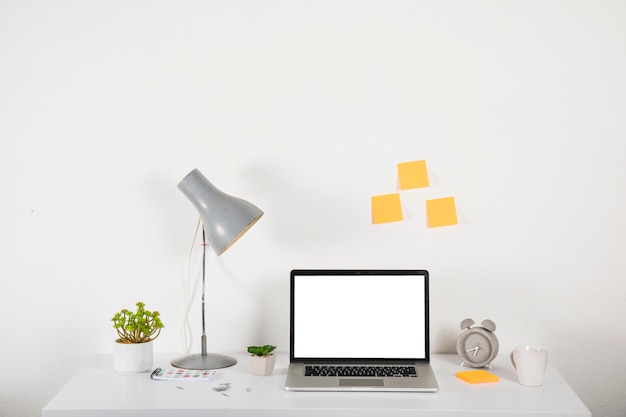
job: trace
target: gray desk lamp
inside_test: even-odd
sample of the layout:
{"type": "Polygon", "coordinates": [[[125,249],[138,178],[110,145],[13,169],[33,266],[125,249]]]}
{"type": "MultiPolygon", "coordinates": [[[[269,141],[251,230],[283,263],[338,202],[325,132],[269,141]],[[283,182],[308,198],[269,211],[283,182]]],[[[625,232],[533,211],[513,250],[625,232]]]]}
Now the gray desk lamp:
{"type": "Polygon", "coordinates": [[[177,368],[200,370],[225,368],[237,363],[236,359],[225,355],[211,353],[207,353],[205,321],[205,270],[206,248],[207,244],[211,246],[218,256],[222,254],[250,228],[264,213],[256,206],[244,200],[223,193],[210,183],[198,170],[194,168],[177,186],[197,209],[202,219],[203,231],[202,289],[202,334],[201,339],[202,349],[200,354],[191,354],[174,360],[170,363],[177,368]]]}

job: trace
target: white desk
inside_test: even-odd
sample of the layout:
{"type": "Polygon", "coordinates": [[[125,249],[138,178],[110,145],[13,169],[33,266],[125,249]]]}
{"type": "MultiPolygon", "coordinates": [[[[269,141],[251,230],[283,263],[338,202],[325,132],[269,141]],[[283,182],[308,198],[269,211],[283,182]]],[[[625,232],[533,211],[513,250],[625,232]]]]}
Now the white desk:
{"type": "MultiPolygon", "coordinates": [[[[425,416],[448,417],[530,416],[537,417],[572,416],[592,416],[589,411],[553,366],[548,367],[544,387],[530,388],[519,385],[506,356],[501,355],[494,363],[493,373],[500,377],[499,383],[469,385],[454,376],[461,369],[457,355],[433,355],[431,362],[440,387],[439,393],[330,393],[288,392],[283,389],[289,356],[279,353],[273,375],[266,377],[253,376],[249,373],[247,354],[234,355],[240,361],[233,367],[219,370],[214,380],[209,382],[176,382],[151,380],[148,373],[132,375],[120,375],[113,370],[112,355],[97,355],[82,367],[77,373],[43,409],[41,417],[103,417],[122,416],[126,417],[197,416],[269,417],[356,416],[360,417],[425,416]],[[221,393],[212,389],[222,383],[231,383],[231,389],[221,393]]],[[[177,354],[163,356],[157,354],[155,366],[169,367],[169,361],[177,354]]]]}

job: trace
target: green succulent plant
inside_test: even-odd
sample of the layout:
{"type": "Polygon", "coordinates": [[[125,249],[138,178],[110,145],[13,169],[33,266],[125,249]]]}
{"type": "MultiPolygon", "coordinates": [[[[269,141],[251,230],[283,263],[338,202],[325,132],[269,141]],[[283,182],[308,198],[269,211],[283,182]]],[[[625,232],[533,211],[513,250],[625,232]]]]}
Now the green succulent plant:
{"type": "Polygon", "coordinates": [[[148,342],[155,339],[159,336],[161,330],[164,326],[160,318],[160,313],[157,311],[152,311],[146,310],[144,302],[137,302],[136,305],[137,308],[135,312],[125,309],[115,314],[111,320],[114,323],[113,326],[116,330],[119,338],[119,342],[132,344],[148,342]]]}
{"type": "Polygon", "coordinates": [[[276,346],[270,345],[265,345],[261,346],[249,346],[246,350],[254,356],[266,356],[270,355],[272,351],[276,350],[276,346]]]}

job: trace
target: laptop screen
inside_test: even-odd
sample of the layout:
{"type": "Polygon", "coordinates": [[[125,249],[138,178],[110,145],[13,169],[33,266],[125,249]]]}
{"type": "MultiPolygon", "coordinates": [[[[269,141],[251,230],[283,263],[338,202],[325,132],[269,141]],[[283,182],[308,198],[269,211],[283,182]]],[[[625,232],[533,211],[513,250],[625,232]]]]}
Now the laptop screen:
{"type": "Polygon", "coordinates": [[[399,360],[429,360],[428,272],[421,270],[292,270],[291,275],[291,361],[298,362],[317,360],[341,361],[345,359],[364,360],[390,359],[399,360]]]}

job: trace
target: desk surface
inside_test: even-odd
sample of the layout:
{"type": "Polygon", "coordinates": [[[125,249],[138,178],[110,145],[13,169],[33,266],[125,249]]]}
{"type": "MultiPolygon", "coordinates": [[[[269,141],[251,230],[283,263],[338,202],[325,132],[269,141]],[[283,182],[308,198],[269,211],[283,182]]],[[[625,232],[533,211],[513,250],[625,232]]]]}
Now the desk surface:
{"type": "MultiPolygon", "coordinates": [[[[247,354],[235,355],[239,362],[234,367],[218,370],[214,380],[207,382],[152,381],[147,373],[131,375],[120,375],[113,370],[112,355],[102,354],[92,357],[42,410],[42,417],[62,417],[123,416],[127,417],[196,416],[278,417],[347,416],[371,417],[376,416],[435,416],[439,417],[482,416],[504,416],[508,415],[542,417],[567,416],[592,416],[589,411],[554,367],[548,366],[544,386],[531,388],[519,385],[507,358],[502,355],[495,360],[492,372],[500,377],[500,382],[484,384],[468,384],[455,377],[456,372],[467,369],[460,367],[457,355],[433,355],[431,362],[440,387],[438,393],[366,393],[358,392],[336,393],[290,392],[284,390],[288,359],[287,354],[278,354],[273,375],[266,377],[252,376],[249,371],[247,354]],[[230,390],[219,393],[212,389],[222,383],[230,383],[230,390]]],[[[155,366],[169,368],[169,360],[178,355],[156,355],[155,366]]]]}

